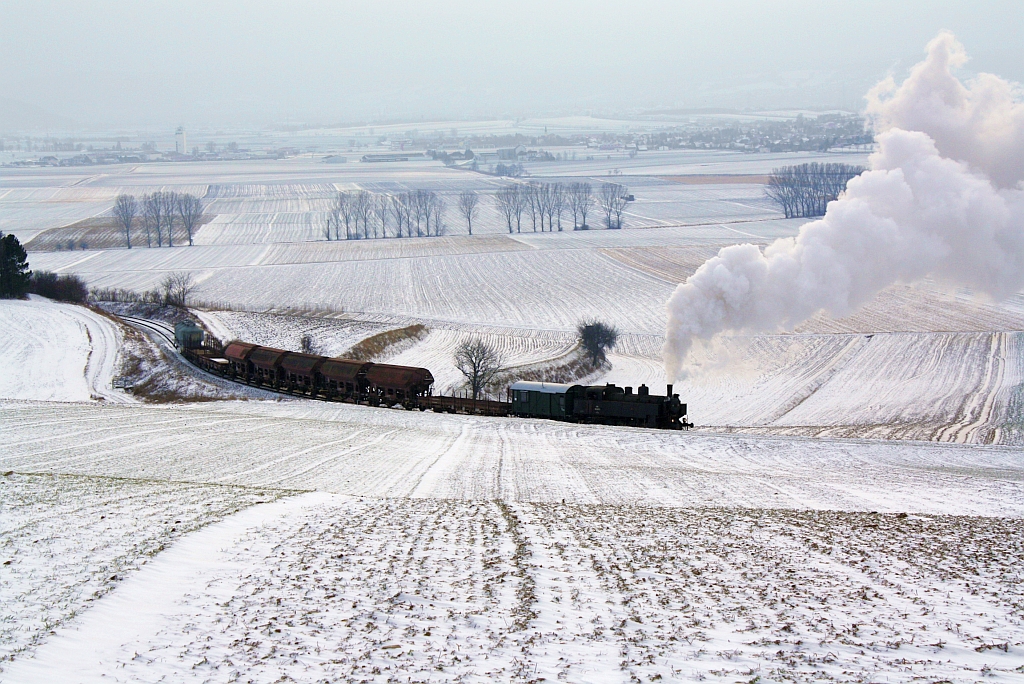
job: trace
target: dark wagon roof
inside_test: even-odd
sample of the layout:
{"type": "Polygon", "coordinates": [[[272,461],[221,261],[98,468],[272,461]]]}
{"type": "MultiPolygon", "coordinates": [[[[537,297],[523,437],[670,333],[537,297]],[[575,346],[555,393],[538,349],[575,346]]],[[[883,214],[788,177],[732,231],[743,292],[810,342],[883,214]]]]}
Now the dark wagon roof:
{"type": "Polygon", "coordinates": [[[282,357],[288,353],[284,350],[265,347],[257,347],[250,355],[248,360],[255,366],[266,370],[273,369],[280,365],[282,357]]]}
{"type": "Polygon", "coordinates": [[[225,358],[238,362],[244,361],[248,358],[252,351],[258,347],[258,345],[236,341],[228,344],[224,351],[225,358]]]}
{"type": "Polygon", "coordinates": [[[323,377],[338,382],[354,382],[360,374],[365,372],[372,364],[367,362],[339,359],[327,359],[321,367],[320,372],[323,377]]]}
{"type": "Polygon", "coordinates": [[[384,364],[373,364],[367,372],[366,376],[369,383],[376,386],[395,387],[410,387],[416,385],[430,386],[434,380],[429,370],[423,368],[400,366],[384,364]]]}
{"type": "Polygon", "coordinates": [[[320,365],[328,359],[322,356],[293,352],[289,352],[280,361],[282,368],[289,372],[304,376],[311,375],[318,370],[320,365]]]}

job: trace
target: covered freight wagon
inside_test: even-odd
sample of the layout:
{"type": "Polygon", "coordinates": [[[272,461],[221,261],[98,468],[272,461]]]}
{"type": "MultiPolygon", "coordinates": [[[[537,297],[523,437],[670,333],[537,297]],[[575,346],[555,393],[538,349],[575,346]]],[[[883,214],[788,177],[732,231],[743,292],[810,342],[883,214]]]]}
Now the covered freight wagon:
{"type": "Polygon", "coordinates": [[[329,399],[348,397],[364,394],[367,386],[366,379],[366,372],[373,364],[368,362],[331,358],[325,360],[319,370],[322,391],[329,399]]]}
{"type": "Polygon", "coordinates": [[[322,356],[293,352],[287,352],[280,361],[281,380],[291,391],[314,392],[318,386],[319,370],[328,359],[322,356]]]}
{"type": "Polygon", "coordinates": [[[252,368],[248,360],[251,353],[258,348],[258,345],[236,341],[229,343],[224,351],[224,358],[228,361],[230,366],[229,370],[233,375],[248,378],[252,373],[252,368]]]}
{"type": "Polygon", "coordinates": [[[281,368],[282,359],[290,352],[284,350],[266,347],[256,347],[249,355],[248,361],[252,368],[254,379],[263,384],[268,384],[276,386],[285,378],[281,368]]]}
{"type": "Polygon", "coordinates": [[[371,364],[366,373],[366,379],[370,396],[386,403],[405,403],[415,397],[429,394],[434,381],[432,375],[427,369],[385,364],[371,364]]]}

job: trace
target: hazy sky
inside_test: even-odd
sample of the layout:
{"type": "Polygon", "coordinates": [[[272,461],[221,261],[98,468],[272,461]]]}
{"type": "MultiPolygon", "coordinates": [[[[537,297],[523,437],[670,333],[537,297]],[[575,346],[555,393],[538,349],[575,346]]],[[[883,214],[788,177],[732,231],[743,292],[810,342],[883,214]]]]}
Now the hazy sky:
{"type": "Polygon", "coordinates": [[[954,31],[972,57],[966,71],[990,71],[1019,82],[1024,80],[1024,1],[1008,0],[998,2],[747,0],[590,2],[542,1],[298,2],[24,1],[0,0],[0,128],[20,119],[50,115],[86,127],[187,125],[192,127],[399,119],[620,113],[651,108],[728,108],[859,107],[866,88],[890,71],[899,75],[922,56],[925,43],[944,27],[954,31]]]}

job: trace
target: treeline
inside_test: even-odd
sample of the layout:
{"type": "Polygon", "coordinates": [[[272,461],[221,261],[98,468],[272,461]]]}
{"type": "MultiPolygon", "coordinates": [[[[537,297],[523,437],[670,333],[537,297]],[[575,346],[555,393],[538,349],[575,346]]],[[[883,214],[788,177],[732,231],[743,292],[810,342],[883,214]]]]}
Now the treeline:
{"type": "Polygon", "coordinates": [[[608,183],[602,184],[599,196],[595,197],[591,185],[585,182],[565,183],[519,183],[508,185],[496,193],[495,202],[498,210],[504,219],[509,233],[521,232],[524,220],[528,217],[534,231],[562,231],[562,218],[571,214],[573,230],[588,230],[587,217],[598,203],[605,216],[606,227],[610,229],[622,228],[622,216],[629,197],[627,189],[620,184],[608,183]]]}
{"type": "Polygon", "coordinates": [[[781,206],[787,218],[824,216],[828,202],[835,200],[845,190],[847,182],[864,171],[864,167],[839,163],[810,163],[773,169],[765,192],[767,196],[781,206]]]}
{"type": "Polygon", "coordinates": [[[417,190],[396,194],[379,194],[363,191],[338,193],[329,211],[323,229],[323,235],[328,240],[441,236],[447,233],[446,213],[447,205],[443,197],[432,191],[417,190]]]}
{"type": "Polygon", "coordinates": [[[203,219],[204,207],[201,199],[193,194],[172,192],[154,192],[137,199],[134,195],[122,194],[116,198],[113,210],[114,218],[124,235],[128,249],[132,248],[133,229],[140,224],[144,232],[147,247],[151,247],[174,246],[174,227],[179,226],[185,230],[189,246],[193,245],[194,231],[203,219]]]}
{"type": "Polygon", "coordinates": [[[85,303],[88,299],[89,292],[84,280],[75,274],[58,274],[46,271],[32,272],[28,290],[30,293],[42,296],[53,300],[80,303],[85,303]]]}
{"type": "Polygon", "coordinates": [[[148,291],[139,292],[123,288],[94,288],[87,294],[92,300],[102,302],[166,305],[184,308],[189,305],[197,289],[198,285],[190,272],[174,272],[166,275],[158,287],[148,291]]]}
{"type": "Polygon", "coordinates": [[[78,275],[61,275],[45,271],[34,272],[30,270],[26,251],[15,235],[0,233],[0,299],[10,298],[19,299],[24,298],[26,294],[36,294],[53,300],[83,303],[88,299],[88,291],[85,283],[78,275]]]}
{"type": "MultiPolygon", "coordinates": [[[[448,205],[444,196],[429,190],[416,190],[397,194],[379,194],[366,191],[339,192],[335,198],[322,229],[322,236],[328,240],[443,236],[448,233],[448,205]]],[[[572,217],[573,230],[589,230],[588,217],[597,206],[603,211],[606,228],[621,229],[625,205],[631,198],[625,186],[612,183],[603,183],[597,196],[589,183],[518,183],[510,183],[494,195],[495,204],[510,233],[521,232],[525,223],[535,231],[563,231],[563,218],[572,217]]],[[[455,208],[465,222],[468,234],[473,235],[473,223],[478,213],[480,195],[473,191],[464,191],[458,195],[455,208]]]]}

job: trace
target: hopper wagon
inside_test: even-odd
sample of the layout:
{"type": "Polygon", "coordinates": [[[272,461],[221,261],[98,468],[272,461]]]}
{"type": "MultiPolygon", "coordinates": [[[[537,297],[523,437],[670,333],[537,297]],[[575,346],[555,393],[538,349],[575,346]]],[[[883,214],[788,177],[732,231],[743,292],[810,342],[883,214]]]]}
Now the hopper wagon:
{"type": "Polygon", "coordinates": [[[429,369],[336,358],[294,352],[237,341],[230,342],[223,348],[196,346],[192,330],[182,330],[180,349],[186,358],[206,371],[260,388],[317,399],[442,412],[495,416],[514,416],[574,422],[666,429],[685,429],[693,426],[687,419],[687,407],[669,384],[665,395],[651,394],[647,385],[640,385],[634,393],[633,387],[619,387],[613,384],[591,386],[535,382],[516,382],[509,387],[506,402],[433,394],[434,379],[429,369]]]}

